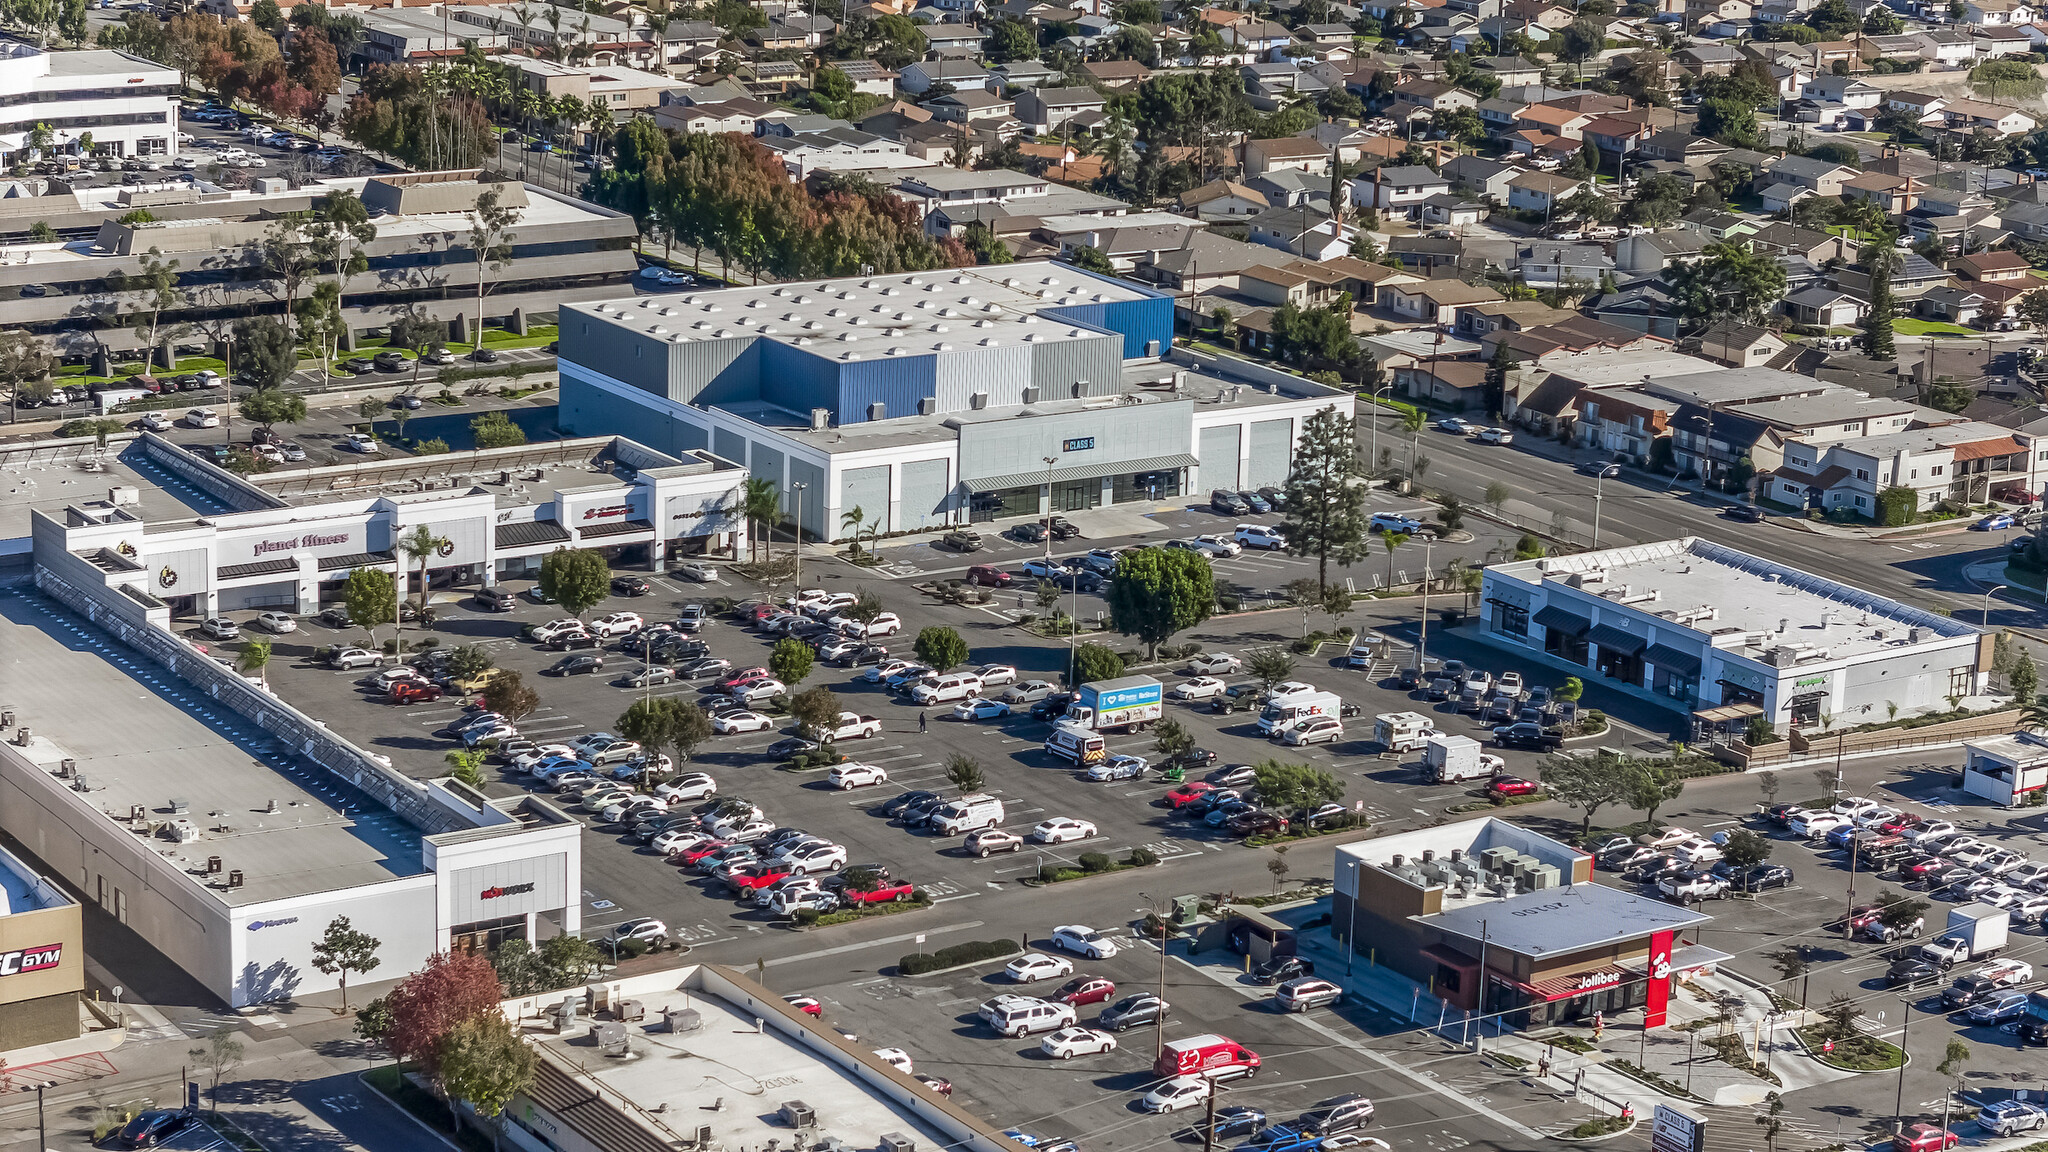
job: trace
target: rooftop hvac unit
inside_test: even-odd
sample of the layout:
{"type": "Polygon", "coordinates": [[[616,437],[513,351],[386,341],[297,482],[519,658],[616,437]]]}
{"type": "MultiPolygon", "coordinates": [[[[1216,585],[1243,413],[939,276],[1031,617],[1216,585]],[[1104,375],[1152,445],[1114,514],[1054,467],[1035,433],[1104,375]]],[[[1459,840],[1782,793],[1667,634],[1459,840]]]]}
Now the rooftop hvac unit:
{"type": "Polygon", "coordinates": [[[147,819],[147,809],[145,805],[137,803],[131,805],[129,820],[133,823],[140,823],[147,819]]]}
{"type": "Polygon", "coordinates": [[[622,1022],[637,1022],[645,1019],[646,1010],[643,1002],[636,999],[625,999],[618,1002],[614,1009],[615,1018],[622,1022]]]}
{"type": "Polygon", "coordinates": [[[883,1133],[879,1139],[878,1152],[914,1152],[915,1146],[913,1141],[908,1137],[900,1133],[883,1133]]]}
{"type": "Polygon", "coordinates": [[[1560,872],[1556,867],[1545,864],[1532,869],[1528,877],[1528,885],[1531,891],[1547,890],[1559,886],[1560,872]]]}
{"type": "Polygon", "coordinates": [[[135,506],[140,504],[140,493],[138,487],[122,485],[110,488],[108,499],[110,503],[116,506],[135,506]]]}
{"type": "Polygon", "coordinates": [[[1021,393],[1021,402],[1025,404],[1032,404],[1038,402],[1041,390],[1036,386],[1025,386],[1021,393]]]}
{"type": "Polygon", "coordinates": [[[831,412],[830,408],[811,408],[810,413],[810,430],[815,431],[822,431],[828,428],[830,424],[831,412]]]}
{"type": "Polygon", "coordinates": [[[816,1115],[814,1109],[803,1101],[787,1101],[780,1104],[779,1113],[784,1123],[793,1128],[807,1128],[814,1127],[816,1123],[816,1115]]]}
{"type": "Polygon", "coordinates": [[[917,404],[917,411],[919,415],[929,416],[936,414],[936,397],[920,397],[917,404]]]}
{"type": "Polygon", "coordinates": [[[869,421],[874,422],[886,419],[887,409],[886,403],[878,401],[869,403],[867,417],[869,421]]]}
{"type": "Polygon", "coordinates": [[[205,863],[205,870],[208,875],[213,875],[221,873],[223,869],[223,862],[221,857],[214,855],[208,857],[205,863]]]}
{"type": "Polygon", "coordinates": [[[60,761],[59,769],[57,775],[61,778],[68,779],[76,774],[77,765],[75,758],[65,758],[60,761]]]}
{"type": "Polygon", "coordinates": [[[629,1049],[627,1031],[623,1024],[608,1021],[592,1024],[590,1034],[600,1053],[606,1056],[615,1057],[627,1055],[629,1049]]]}
{"type": "Polygon", "coordinates": [[[708,1147],[713,1141],[713,1131],[711,1125],[698,1125],[695,1130],[692,1143],[701,1148],[708,1147]]]}
{"type": "Polygon", "coordinates": [[[229,870],[227,878],[227,887],[231,889],[238,889],[244,886],[244,873],[241,869],[229,870]]]}
{"type": "Polygon", "coordinates": [[[170,815],[178,816],[189,814],[189,802],[186,798],[172,797],[168,801],[170,815]]]}
{"type": "Polygon", "coordinates": [[[985,392],[975,392],[970,395],[970,409],[975,410],[983,410],[988,406],[989,394],[985,392]]]}
{"type": "Polygon", "coordinates": [[[664,1024],[667,1031],[673,1034],[683,1034],[697,1031],[702,1025],[701,1013],[697,1010],[692,1008],[676,1008],[672,1007],[665,1010],[663,1014],[664,1024]]]}
{"type": "Polygon", "coordinates": [[[565,1033],[573,1024],[577,1016],[578,1002],[575,997],[570,997],[546,1012],[553,1030],[557,1034],[565,1033]]]}

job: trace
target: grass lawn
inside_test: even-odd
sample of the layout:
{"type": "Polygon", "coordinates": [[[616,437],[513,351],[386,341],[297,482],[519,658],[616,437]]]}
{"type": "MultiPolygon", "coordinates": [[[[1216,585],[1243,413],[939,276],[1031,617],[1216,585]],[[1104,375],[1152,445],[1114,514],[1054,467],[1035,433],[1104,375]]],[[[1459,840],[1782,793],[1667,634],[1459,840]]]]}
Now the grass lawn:
{"type": "Polygon", "coordinates": [[[1880,1071],[1899,1067],[1905,1057],[1903,1051],[1896,1046],[1872,1036],[1858,1035],[1836,1041],[1833,1053],[1823,1053],[1822,1048],[1825,1039],[1817,1028],[1798,1029],[1800,1037],[1806,1042],[1817,1059],[1830,1066],[1853,1071],[1880,1071]]]}
{"type": "Polygon", "coordinates": [[[2036,269],[2029,269],[2029,275],[2046,280],[2048,280],[2048,270],[2036,269]]]}
{"type": "Polygon", "coordinates": [[[1899,334],[1921,336],[1947,336],[1976,337],[1982,334],[1972,329],[1952,323],[1905,318],[1898,318],[1893,321],[1894,331],[1899,334]]]}
{"type": "MultiPolygon", "coordinates": [[[[528,335],[521,336],[502,329],[488,328],[484,334],[484,347],[495,349],[540,348],[558,338],[558,327],[553,325],[529,325],[528,335]]],[[[334,366],[356,357],[374,357],[379,351],[396,350],[409,361],[416,358],[413,352],[404,348],[393,349],[384,337],[359,339],[356,352],[338,352],[329,366],[329,374],[337,376],[347,375],[335,371],[334,366]]],[[[459,356],[465,356],[475,348],[473,343],[457,341],[445,341],[445,347],[459,356]]]]}

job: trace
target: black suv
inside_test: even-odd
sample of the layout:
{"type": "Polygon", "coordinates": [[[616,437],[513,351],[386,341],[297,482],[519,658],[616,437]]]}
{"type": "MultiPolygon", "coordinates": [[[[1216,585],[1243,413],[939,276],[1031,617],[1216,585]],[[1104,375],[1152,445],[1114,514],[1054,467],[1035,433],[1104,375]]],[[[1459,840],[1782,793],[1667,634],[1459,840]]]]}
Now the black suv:
{"type": "Polygon", "coordinates": [[[1562,737],[1536,724],[1519,722],[1494,729],[1493,736],[1497,746],[1505,748],[1520,748],[1546,752],[1554,751],[1562,745],[1562,737]]]}
{"type": "Polygon", "coordinates": [[[1959,978],[1942,993],[1941,1000],[1943,1007],[1950,1010],[1964,1008],[1990,996],[1999,990],[1999,986],[1988,977],[1974,974],[1959,978]]]}
{"type": "Polygon", "coordinates": [[[1253,969],[1252,976],[1257,983],[1269,985],[1304,976],[1312,976],[1314,972],[1314,963],[1298,956],[1288,956],[1273,959],[1253,969]]]}
{"type": "Polygon", "coordinates": [[[1250,506],[1236,491],[1221,489],[1213,491],[1210,498],[1210,505],[1213,511],[1226,515],[1235,516],[1248,515],[1251,510],[1250,506]]]}
{"type": "Polygon", "coordinates": [[[1883,979],[1886,987],[1931,985],[1941,977],[1942,970],[1938,965],[1916,956],[1907,956],[1892,963],[1885,972],[1883,979]]]}
{"type": "Polygon", "coordinates": [[[1045,721],[1054,719],[1065,714],[1067,708],[1075,699],[1075,694],[1068,692],[1058,692],[1044,698],[1033,704],[1030,710],[1030,717],[1035,720],[1045,721]]]}

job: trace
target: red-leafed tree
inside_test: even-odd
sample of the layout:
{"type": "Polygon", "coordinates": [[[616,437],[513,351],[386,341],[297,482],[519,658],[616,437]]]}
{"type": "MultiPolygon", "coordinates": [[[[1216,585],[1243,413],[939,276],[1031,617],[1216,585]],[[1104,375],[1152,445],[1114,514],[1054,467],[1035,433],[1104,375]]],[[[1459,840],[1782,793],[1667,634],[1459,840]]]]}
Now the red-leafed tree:
{"type": "Polygon", "coordinates": [[[396,1057],[413,1062],[421,1072],[438,1083],[444,1043],[456,1025],[497,1011],[502,991],[493,967],[485,956],[472,953],[435,953],[423,968],[402,980],[386,998],[392,1021],[385,1045],[396,1057]]]}
{"type": "Polygon", "coordinates": [[[301,111],[309,115],[317,112],[329,96],[340,89],[342,73],[335,49],[331,40],[323,34],[302,32],[293,37],[288,59],[288,73],[292,81],[305,94],[300,99],[301,111]]]}

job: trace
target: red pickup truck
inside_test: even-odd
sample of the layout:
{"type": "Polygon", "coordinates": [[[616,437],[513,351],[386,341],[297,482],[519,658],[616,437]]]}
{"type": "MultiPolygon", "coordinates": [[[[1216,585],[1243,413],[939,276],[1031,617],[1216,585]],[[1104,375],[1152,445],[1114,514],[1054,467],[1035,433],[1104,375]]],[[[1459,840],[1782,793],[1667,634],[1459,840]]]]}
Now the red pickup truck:
{"type": "Polygon", "coordinates": [[[843,902],[849,905],[878,903],[911,899],[915,887],[910,881],[884,880],[874,889],[867,891],[857,891],[849,887],[839,887],[838,894],[843,902]]]}

